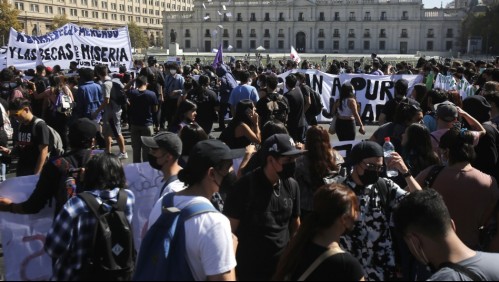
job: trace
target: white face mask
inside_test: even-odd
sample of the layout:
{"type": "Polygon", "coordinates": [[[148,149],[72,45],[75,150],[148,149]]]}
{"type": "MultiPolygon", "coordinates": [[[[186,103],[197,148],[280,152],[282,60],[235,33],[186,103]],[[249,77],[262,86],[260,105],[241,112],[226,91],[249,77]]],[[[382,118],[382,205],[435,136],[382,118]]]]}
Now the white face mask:
{"type": "Polygon", "coordinates": [[[174,69],[170,69],[170,74],[174,75],[175,73],[176,75],[176,70],[174,69]]]}

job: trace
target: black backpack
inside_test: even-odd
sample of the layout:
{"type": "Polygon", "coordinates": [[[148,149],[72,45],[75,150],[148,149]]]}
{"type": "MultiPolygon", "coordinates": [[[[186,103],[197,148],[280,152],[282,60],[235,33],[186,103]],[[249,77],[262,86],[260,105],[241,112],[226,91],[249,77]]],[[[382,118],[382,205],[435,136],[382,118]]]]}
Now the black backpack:
{"type": "Polygon", "coordinates": [[[322,113],[322,111],[324,108],[321,95],[310,87],[306,86],[307,89],[309,93],[311,102],[309,109],[307,110],[307,114],[311,115],[316,116],[322,113]]]}
{"type": "Polygon", "coordinates": [[[127,193],[123,190],[119,190],[117,203],[111,204],[111,210],[105,209],[103,204],[99,204],[94,195],[88,192],[83,192],[78,195],[86,204],[92,213],[97,219],[92,240],[92,244],[89,250],[89,255],[83,263],[80,276],[81,280],[96,281],[130,281],[134,271],[136,255],[133,238],[133,230],[125,215],[125,211],[127,200],[127,193]]]}
{"type": "Polygon", "coordinates": [[[114,80],[107,80],[105,81],[110,81],[112,82],[112,86],[110,96],[110,101],[115,105],[120,107],[126,104],[127,103],[127,99],[123,84],[119,81],[117,81],[113,79],[114,80]]]}
{"type": "Polygon", "coordinates": [[[270,115],[271,120],[278,121],[282,122],[282,123],[286,124],[288,119],[288,115],[290,111],[289,105],[288,105],[287,101],[284,96],[276,93],[271,93],[273,94],[269,94],[269,100],[266,105],[271,114],[270,115]]]}

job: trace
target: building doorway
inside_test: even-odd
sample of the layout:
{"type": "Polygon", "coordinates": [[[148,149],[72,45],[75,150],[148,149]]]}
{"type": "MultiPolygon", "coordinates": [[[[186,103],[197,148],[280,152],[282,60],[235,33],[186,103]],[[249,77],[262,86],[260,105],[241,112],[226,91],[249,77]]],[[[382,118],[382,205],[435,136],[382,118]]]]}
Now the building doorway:
{"type": "Polygon", "coordinates": [[[306,36],[304,32],[298,32],[296,35],[296,48],[297,52],[302,53],[306,52],[306,36]]]}

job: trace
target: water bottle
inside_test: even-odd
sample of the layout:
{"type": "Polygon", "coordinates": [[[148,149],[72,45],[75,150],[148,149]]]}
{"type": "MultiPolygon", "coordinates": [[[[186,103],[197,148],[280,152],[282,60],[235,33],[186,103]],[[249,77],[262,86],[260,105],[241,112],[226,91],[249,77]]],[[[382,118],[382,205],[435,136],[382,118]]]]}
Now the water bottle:
{"type": "Polygon", "coordinates": [[[394,146],[391,142],[390,137],[386,137],[385,140],[385,144],[384,142],[383,149],[384,153],[385,163],[387,167],[386,171],[387,177],[391,178],[394,177],[398,176],[398,170],[391,168],[388,167],[388,163],[389,163],[391,159],[391,154],[396,151],[395,150],[394,146]]]}

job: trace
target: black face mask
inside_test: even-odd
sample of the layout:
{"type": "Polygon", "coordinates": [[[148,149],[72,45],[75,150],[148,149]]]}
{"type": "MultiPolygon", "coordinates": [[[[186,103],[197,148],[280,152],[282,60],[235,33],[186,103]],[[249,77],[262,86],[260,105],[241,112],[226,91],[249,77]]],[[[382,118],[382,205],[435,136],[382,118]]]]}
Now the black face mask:
{"type": "Polygon", "coordinates": [[[379,172],[375,171],[367,170],[365,170],[363,175],[359,175],[359,179],[362,181],[363,185],[367,186],[370,185],[374,184],[378,181],[379,177],[379,172]]]}
{"type": "Polygon", "coordinates": [[[160,165],[157,163],[157,159],[154,155],[150,154],[148,156],[148,161],[151,167],[157,170],[161,170],[162,169],[162,165],[160,165]]]}
{"type": "Polygon", "coordinates": [[[283,168],[281,172],[278,172],[278,175],[280,179],[284,180],[291,177],[294,177],[296,164],[295,162],[289,162],[291,163],[283,164],[282,166],[283,168]]]}

